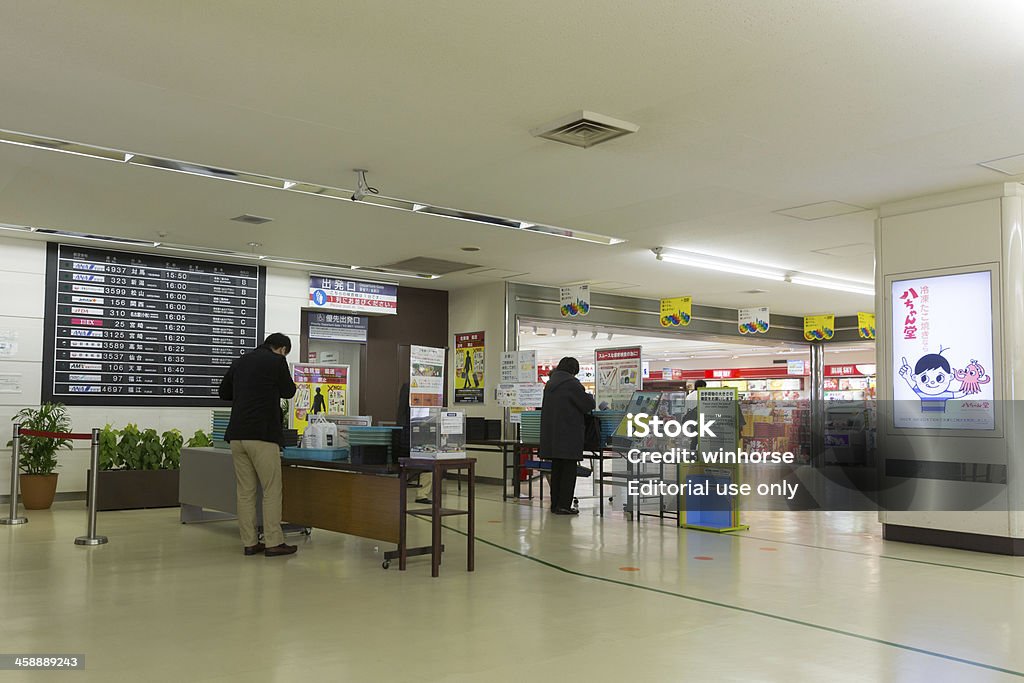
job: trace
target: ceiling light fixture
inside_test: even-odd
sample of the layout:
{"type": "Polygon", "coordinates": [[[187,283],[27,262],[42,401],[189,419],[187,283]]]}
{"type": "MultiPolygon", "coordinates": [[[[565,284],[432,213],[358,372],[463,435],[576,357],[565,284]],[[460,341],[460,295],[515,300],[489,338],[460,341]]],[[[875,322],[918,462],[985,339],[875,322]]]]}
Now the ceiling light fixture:
{"type": "Polygon", "coordinates": [[[574,339],[576,338],[578,334],[578,330],[576,330],[574,329],[571,334],[571,338],[574,339]]]}
{"type": "Polygon", "coordinates": [[[598,335],[598,333],[597,331],[593,331],[591,336],[591,340],[596,340],[598,335]]]}
{"type": "Polygon", "coordinates": [[[727,274],[736,274],[791,283],[800,285],[873,296],[875,288],[869,283],[852,281],[805,273],[794,270],[788,270],[773,266],[762,266],[758,263],[663,247],[651,249],[657,260],[720,272],[727,274]]]}
{"type": "Polygon", "coordinates": [[[779,271],[769,268],[763,268],[755,264],[693,252],[689,252],[662,247],[658,247],[652,250],[657,260],[682,265],[726,273],[738,274],[777,281],[785,281],[785,271],[779,271]]]}
{"type": "Polygon", "coordinates": [[[552,328],[551,331],[551,336],[557,336],[557,332],[558,332],[557,328],[552,328]]]}
{"type": "MultiPolygon", "coordinates": [[[[389,277],[410,278],[430,280],[441,278],[440,275],[428,273],[414,273],[390,268],[372,268],[322,262],[313,262],[224,249],[168,243],[160,241],[144,240],[84,233],[75,231],[6,224],[0,224],[0,230],[25,233],[24,239],[31,239],[35,236],[52,237],[61,240],[77,240],[121,245],[149,249],[154,249],[226,259],[258,260],[313,269],[325,269],[352,271],[359,271],[360,275],[369,271],[389,277]]],[[[258,242],[250,242],[249,246],[254,250],[263,245],[258,242]]],[[[371,279],[371,281],[397,285],[397,283],[378,279],[371,279]]],[[[162,232],[158,234],[162,239],[168,233],[162,232]]]]}
{"type": "Polygon", "coordinates": [[[852,293],[874,296],[875,292],[873,287],[866,283],[812,277],[798,276],[793,276],[788,280],[794,284],[808,286],[852,293]]]}
{"type": "Polygon", "coordinates": [[[623,243],[624,239],[481,213],[448,208],[381,195],[366,182],[366,169],[355,169],[357,189],[351,190],[271,176],[203,165],[196,163],[146,155],[0,129],[0,143],[125,163],[137,166],[186,174],[198,177],[232,182],[330,199],[359,201],[363,204],[477,223],[492,227],[501,227],[608,246],[623,243]]]}

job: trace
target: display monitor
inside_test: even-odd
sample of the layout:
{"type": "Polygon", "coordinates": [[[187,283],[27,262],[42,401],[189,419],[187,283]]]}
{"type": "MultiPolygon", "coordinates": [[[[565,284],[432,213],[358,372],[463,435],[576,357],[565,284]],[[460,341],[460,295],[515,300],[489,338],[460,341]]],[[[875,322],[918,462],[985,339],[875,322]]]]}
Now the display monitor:
{"type": "Polygon", "coordinates": [[[973,430],[994,430],[996,386],[1000,378],[995,376],[993,330],[992,271],[969,272],[894,280],[891,284],[891,326],[890,333],[893,397],[893,426],[897,429],[973,430]]]}

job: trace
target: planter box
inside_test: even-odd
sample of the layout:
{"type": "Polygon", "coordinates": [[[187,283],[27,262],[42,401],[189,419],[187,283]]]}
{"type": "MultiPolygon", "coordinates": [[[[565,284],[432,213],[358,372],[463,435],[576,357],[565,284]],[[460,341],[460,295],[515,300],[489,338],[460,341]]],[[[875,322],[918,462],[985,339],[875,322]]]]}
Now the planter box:
{"type": "Polygon", "coordinates": [[[150,508],[179,507],[179,470],[112,470],[98,472],[97,497],[97,510],[103,511],[150,508]]]}

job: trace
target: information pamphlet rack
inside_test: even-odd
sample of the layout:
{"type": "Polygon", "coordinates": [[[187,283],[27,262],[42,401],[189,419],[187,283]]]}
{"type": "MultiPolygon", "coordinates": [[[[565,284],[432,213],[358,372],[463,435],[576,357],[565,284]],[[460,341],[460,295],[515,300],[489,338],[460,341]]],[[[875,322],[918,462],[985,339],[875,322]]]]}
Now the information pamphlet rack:
{"type": "MultiPolygon", "coordinates": [[[[715,438],[699,437],[697,448],[699,452],[720,450],[727,452],[735,452],[738,446],[739,424],[739,409],[737,389],[732,387],[698,389],[697,414],[715,420],[715,438]]],[[[710,494],[701,496],[684,495],[680,497],[679,527],[721,533],[745,530],[749,527],[740,523],[739,506],[739,495],[710,494]]],[[[700,463],[692,465],[679,465],[680,483],[699,484],[712,488],[718,485],[739,483],[741,473],[739,464],[709,464],[700,463]]]]}

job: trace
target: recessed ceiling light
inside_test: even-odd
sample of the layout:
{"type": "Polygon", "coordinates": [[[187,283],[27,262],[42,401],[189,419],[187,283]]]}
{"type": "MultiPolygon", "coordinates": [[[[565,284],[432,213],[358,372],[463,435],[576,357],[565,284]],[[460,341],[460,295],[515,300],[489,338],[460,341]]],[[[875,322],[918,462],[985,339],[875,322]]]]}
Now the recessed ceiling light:
{"type": "Polygon", "coordinates": [[[460,248],[462,251],[467,252],[476,252],[480,251],[480,247],[470,246],[465,246],[460,248]]]}
{"type": "Polygon", "coordinates": [[[755,295],[758,294],[768,293],[768,290],[762,289],[751,289],[749,290],[745,290],[740,293],[755,295]]]}

